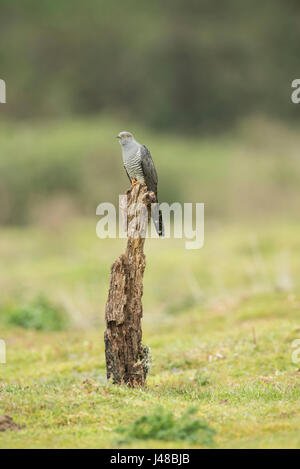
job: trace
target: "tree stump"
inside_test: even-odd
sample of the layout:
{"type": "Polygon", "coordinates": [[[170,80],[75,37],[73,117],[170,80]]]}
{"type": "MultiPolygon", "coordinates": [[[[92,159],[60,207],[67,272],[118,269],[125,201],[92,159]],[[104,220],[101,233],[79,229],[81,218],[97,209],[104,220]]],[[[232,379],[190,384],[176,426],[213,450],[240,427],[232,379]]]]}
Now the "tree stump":
{"type": "Polygon", "coordinates": [[[112,266],[109,291],[105,314],[106,324],[106,330],[104,336],[107,376],[108,380],[112,377],[115,384],[126,384],[130,386],[140,386],[145,383],[150,361],[148,346],[142,345],[142,334],[141,321],[143,313],[142,303],[143,287],[143,276],[146,264],[144,250],[145,236],[150,217],[150,204],[156,201],[154,193],[148,191],[146,185],[139,182],[127,191],[127,234],[128,238],[126,252],[117,259],[112,266]]]}

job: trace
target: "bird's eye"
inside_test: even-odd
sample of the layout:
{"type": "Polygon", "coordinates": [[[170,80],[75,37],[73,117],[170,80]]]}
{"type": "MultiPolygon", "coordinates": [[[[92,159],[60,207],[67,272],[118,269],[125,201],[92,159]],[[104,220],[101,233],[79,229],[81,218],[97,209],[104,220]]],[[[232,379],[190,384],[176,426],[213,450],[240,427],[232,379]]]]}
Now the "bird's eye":
{"type": "Polygon", "coordinates": [[[121,135],[121,139],[124,139],[126,137],[123,135],[121,135]]]}
{"type": "Polygon", "coordinates": [[[131,136],[129,134],[125,136],[128,138],[131,136]]]}

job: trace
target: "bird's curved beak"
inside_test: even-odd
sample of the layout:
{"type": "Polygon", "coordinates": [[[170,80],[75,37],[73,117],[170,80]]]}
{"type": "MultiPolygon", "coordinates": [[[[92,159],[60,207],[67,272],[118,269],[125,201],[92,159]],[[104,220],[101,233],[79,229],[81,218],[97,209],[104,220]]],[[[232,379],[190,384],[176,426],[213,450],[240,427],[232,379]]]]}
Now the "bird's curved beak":
{"type": "Polygon", "coordinates": [[[120,136],[118,135],[114,138],[120,139],[120,136]]]}

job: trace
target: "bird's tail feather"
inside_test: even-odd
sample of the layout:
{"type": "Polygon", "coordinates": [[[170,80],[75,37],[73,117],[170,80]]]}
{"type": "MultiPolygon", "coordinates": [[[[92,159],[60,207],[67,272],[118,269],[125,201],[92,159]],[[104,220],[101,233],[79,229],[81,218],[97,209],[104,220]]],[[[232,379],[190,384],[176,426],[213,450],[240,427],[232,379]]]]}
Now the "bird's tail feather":
{"type": "Polygon", "coordinates": [[[162,217],[162,213],[160,209],[159,211],[159,229],[158,233],[160,237],[163,237],[164,235],[164,226],[162,217]]]}
{"type": "Polygon", "coordinates": [[[160,238],[164,236],[164,227],[163,223],[162,214],[161,210],[159,208],[159,204],[157,203],[153,204],[152,203],[151,214],[152,218],[157,232],[160,238]]]}

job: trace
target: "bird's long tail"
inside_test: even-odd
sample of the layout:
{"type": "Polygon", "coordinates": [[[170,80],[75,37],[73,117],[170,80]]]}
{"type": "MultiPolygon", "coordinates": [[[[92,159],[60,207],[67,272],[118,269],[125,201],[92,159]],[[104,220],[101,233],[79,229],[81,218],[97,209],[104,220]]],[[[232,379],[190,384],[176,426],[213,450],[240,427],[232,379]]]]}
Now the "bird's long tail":
{"type": "Polygon", "coordinates": [[[151,215],[157,232],[160,238],[164,236],[164,226],[162,217],[162,213],[160,209],[159,208],[159,204],[157,203],[153,204],[152,203],[151,211],[151,215]]]}
{"type": "Polygon", "coordinates": [[[162,213],[160,209],[159,211],[159,229],[158,233],[160,237],[163,237],[164,235],[164,226],[162,217],[162,213]]]}

